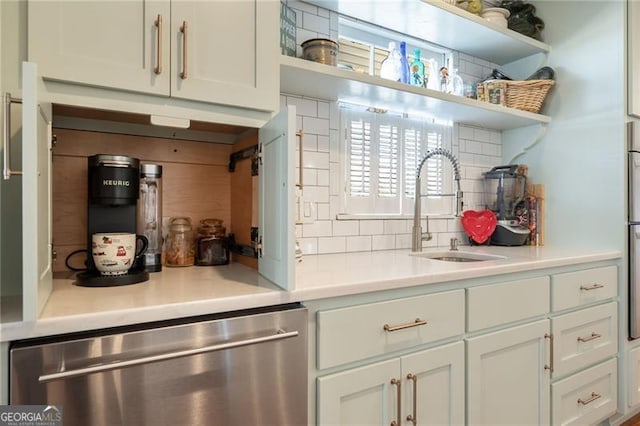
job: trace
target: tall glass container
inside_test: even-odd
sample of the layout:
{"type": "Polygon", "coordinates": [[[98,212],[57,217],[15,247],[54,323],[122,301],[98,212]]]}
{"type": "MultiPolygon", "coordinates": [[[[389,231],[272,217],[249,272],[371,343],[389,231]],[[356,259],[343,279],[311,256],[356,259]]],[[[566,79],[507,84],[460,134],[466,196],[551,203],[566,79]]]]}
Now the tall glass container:
{"type": "Polygon", "coordinates": [[[138,216],[137,225],[138,233],[147,237],[149,243],[144,259],[144,264],[146,272],[157,272],[162,270],[162,247],[163,243],[162,230],[162,166],[154,164],[142,164],[140,167],[140,195],[138,201],[138,216]]]}

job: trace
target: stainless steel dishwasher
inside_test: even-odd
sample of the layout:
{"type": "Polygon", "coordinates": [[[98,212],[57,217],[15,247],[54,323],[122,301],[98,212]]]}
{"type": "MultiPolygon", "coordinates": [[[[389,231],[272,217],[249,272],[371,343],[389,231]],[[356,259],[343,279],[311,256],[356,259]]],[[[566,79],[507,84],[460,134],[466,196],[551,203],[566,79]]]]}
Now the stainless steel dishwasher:
{"type": "Polygon", "coordinates": [[[269,308],[238,312],[235,316],[193,318],[188,321],[154,323],[141,328],[117,328],[90,335],[71,335],[58,338],[16,342],[10,348],[10,403],[16,405],[62,405],[63,425],[137,425],[307,425],[307,310],[298,303],[269,308]]]}

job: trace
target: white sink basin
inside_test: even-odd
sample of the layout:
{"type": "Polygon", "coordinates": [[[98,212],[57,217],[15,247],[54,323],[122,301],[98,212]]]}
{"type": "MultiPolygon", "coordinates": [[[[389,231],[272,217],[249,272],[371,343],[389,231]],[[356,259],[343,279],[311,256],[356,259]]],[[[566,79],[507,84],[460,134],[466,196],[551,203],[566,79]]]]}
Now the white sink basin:
{"type": "Polygon", "coordinates": [[[505,259],[506,257],[502,256],[459,251],[439,251],[437,252],[413,252],[409,254],[412,256],[421,257],[434,260],[453,262],[474,262],[481,261],[505,259]]]}

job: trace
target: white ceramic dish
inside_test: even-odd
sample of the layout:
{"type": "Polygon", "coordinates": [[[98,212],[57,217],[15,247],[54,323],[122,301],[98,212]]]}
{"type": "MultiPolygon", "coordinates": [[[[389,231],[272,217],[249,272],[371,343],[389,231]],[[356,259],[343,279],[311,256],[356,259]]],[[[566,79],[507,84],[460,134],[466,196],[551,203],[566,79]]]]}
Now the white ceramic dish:
{"type": "Polygon", "coordinates": [[[493,7],[493,8],[485,8],[481,14],[481,17],[495,24],[500,26],[507,27],[507,19],[510,15],[510,11],[506,9],[502,8],[498,8],[493,7]]]}

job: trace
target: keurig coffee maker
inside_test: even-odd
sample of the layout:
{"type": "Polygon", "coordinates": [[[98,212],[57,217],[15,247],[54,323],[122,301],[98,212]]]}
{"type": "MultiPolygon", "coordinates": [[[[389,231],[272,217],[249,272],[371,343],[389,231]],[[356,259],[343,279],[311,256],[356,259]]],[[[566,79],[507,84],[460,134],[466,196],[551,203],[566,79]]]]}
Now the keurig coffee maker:
{"type": "MultiPolygon", "coordinates": [[[[136,234],[137,204],[139,193],[140,172],[138,159],[126,156],[98,154],[88,157],[88,204],[87,227],[87,270],[77,275],[77,284],[84,286],[113,286],[131,284],[146,281],[149,277],[148,272],[144,271],[142,253],[137,253],[130,267],[127,272],[119,275],[105,275],[97,270],[92,254],[92,236],[96,234],[111,233],[116,234],[127,233],[136,234]]],[[[142,251],[146,248],[146,238],[142,237],[145,241],[142,251]]],[[[135,242],[132,250],[136,251],[135,242]]]]}

